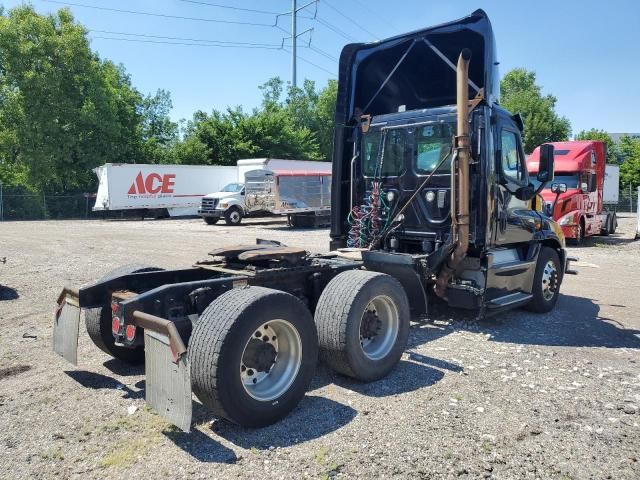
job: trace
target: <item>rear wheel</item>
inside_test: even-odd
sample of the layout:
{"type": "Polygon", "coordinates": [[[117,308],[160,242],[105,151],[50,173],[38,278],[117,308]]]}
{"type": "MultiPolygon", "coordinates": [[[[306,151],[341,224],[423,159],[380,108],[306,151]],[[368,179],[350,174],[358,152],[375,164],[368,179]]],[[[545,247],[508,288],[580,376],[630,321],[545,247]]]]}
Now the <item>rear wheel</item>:
{"type": "Polygon", "coordinates": [[[223,294],[207,307],[194,328],[189,345],[192,386],[195,394],[214,414],[244,426],[263,426],[271,424],[287,415],[302,399],[311,381],[317,360],[318,347],[316,330],[309,310],[299,299],[287,293],[260,287],[252,287],[244,289],[234,289],[223,294]]]}
{"type": "Polygon", "coordinates": [[[203,217],[205,223],[209,225],[215,225],[217,222],[218,224],[219,218],[217,217],[203,217]]]}
{"type": "Polygon", "coordinates": [[[534,276],[532,293],[534,298],[524,307],[528,310],[539,313],[545,313],[551,311],[557,302],[562,278],[562,269],[557,252],[553,248],[547,247],[542,247],[538,257],[534,276]]]}
{"type": "Polygon", "coordinates": [[[576,228],[576,234],[575,238],[571,239],[568,239],[572,245],[577,246],[581,246],[584,242],[584,236],[585,228],[584,221],[581,219],[576,228]]]}
{"type": "Polygon", "coordinates": [[[315,316],[318,332],[321,356],[322,360],[339,373],[364,381],[373,381],[384,377],[396,366],[406,346],[409,330],[410,315],[408,300],[403,288],[395,278],[381,273],[358,270],[352,270],[340,274],[327,285],[319,300],[315,316]]]}
{"type": "MultiPolygon", "coordinates": [[[[126,363],[133,364],[140,364],[144,362],[144,347],[142,346],[131,348],[122,347],[115,345],[115,340],[112,333],[112,312],[108,305],[101,308],[89,309],[85,310],[85,323],[87,332],[95,345],[103,351],[113,357],[126,363]]],[[[142,265],[126,265],[113,270],[100,279],[101,282],[132,273],[138,273],[163,270],[161,268],[142,265]]]]}
{"type": "Polygon", "coordinates": [[[617,216],[615,212],[613,212],[610,227],[610,234],[614,234],[616,231],[618,224],[617,220],[617,216]]]}
{"type": "Polygon", "coordinates": [[[224,213],[225,221],[227,225],[235,226],[240,224],[242,220],[243,216],[243,212],[240,208],[236,206],[232,206],[224,213]]]}

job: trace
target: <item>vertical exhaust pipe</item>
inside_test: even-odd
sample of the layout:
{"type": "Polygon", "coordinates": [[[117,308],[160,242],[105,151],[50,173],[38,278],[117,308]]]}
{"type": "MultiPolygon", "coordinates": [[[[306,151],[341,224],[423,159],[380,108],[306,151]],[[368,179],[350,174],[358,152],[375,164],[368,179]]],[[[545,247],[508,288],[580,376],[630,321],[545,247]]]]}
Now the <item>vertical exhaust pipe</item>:
{"type": "Polygon", "coordinates": [[[469,74],[469,64],[471,57],[471,50],[464,48],[460,54],[457,65],[457,134],[454,141],[455,155],[455,164],[452,170],[451,189],[452,194],[451,205],[451,213],[452,225],[450,241],[454,243],[454,249],[437,277],[435,289],[436,294],[442,298],[446,297],[447,286],[460,264],[466,256],[469,244],[470,190],[469,165],[471,157],[471,152],[469,128],[469,100],[468,96],[469,74]]]}

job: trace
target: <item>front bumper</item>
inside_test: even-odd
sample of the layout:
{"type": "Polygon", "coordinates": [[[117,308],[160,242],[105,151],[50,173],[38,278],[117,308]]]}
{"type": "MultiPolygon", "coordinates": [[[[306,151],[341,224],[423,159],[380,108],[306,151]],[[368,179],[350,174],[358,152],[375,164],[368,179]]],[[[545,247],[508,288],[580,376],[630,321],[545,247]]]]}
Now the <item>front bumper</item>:
{"type": "Polygon", "coordinates": [[[224,215],[224,210],[207,210],[199,209],[198,211],[198,215],[204,218],[222,218],[224,215]]]}

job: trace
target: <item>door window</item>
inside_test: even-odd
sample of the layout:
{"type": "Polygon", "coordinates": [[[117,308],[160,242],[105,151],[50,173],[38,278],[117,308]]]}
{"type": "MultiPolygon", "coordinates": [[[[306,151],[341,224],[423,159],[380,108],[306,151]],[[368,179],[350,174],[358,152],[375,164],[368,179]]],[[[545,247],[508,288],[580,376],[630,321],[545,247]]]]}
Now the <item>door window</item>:
{"type": "Polygon", "coordinates": [[[504,129],[501,134],[501,162],[504,175],[521,184],[523,180],[523,170],[519,152],[517,137],[516,133],[504,129]]]}

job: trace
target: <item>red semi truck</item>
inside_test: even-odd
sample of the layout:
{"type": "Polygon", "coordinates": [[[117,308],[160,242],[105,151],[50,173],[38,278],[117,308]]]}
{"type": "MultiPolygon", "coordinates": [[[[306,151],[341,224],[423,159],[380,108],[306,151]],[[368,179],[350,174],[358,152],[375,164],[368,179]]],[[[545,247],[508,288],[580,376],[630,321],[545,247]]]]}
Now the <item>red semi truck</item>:
{"type": "MultiPolygon", "coordinates": [[[[604,200],[603,196],[606,171],[606,144],[600,141],[570,141],[553,143],[555,160],[555,177],[540,193],[544,202],[544,211],[561,225],[565,238],[578,245],[582,243],[585,237],[596,235],[607,235],[615,232],[617,221],[615,212],[603,211],[604,200]]],[[[527,166],[530,174],[538,172],[540,153],[540,146],[527,158],[527,166]]]]}

